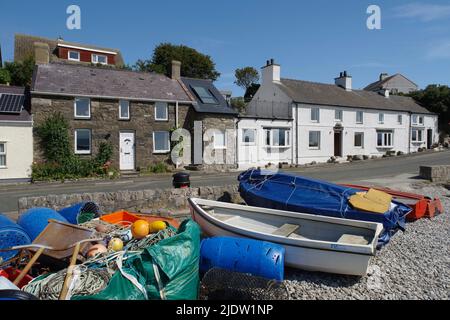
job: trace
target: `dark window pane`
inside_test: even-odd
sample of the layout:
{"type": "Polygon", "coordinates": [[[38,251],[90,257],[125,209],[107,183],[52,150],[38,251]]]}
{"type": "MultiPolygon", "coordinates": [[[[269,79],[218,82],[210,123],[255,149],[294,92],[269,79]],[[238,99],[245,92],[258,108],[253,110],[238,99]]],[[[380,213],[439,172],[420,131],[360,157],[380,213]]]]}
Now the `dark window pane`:
{"type": "Polygon", "coordinates": [[[90,147],[90,131],[88,130],[76,130],[76,150],[80,152],[89,152],[91,148],[90,147]]]}

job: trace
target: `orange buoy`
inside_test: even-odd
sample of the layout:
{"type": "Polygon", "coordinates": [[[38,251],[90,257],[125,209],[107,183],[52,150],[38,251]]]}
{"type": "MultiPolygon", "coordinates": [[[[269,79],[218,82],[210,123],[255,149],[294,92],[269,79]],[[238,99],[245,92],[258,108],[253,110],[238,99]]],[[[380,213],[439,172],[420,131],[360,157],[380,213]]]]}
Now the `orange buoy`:
{"type": "Polygon", "coordinates": [[[144,220],[139,220],[135,222],[134,222],[131,228],[132,234],[135,239],[142,239],[148,236],[150,232],[150,226],[148,222],[144,220]]]}

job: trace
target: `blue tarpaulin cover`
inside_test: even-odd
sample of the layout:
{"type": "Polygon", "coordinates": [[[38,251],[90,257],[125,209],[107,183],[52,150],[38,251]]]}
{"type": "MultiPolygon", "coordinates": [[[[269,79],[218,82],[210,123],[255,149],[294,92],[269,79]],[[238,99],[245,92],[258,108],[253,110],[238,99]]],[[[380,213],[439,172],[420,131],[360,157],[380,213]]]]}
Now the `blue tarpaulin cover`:
{"type": "Polygon", "coordinates": [[[394,206],[387,212],[382,214],[367,212],[354,209],[349,203],[349,198],[360,190],[337,185],[324,181],[316,180],[286,173],[279,173],[257,169],[251,169],[239,175],[240,186],[239,190],[242,197],[248,205],[258,207],[327,216],[347,219],[368,221],[382,223],[385,228],[379,238],[378,249],[387,244],[392,236],[399,230],[405,231],[405,217],[412,211],[409,207],[401,203],[393,201],[394,206]]]}

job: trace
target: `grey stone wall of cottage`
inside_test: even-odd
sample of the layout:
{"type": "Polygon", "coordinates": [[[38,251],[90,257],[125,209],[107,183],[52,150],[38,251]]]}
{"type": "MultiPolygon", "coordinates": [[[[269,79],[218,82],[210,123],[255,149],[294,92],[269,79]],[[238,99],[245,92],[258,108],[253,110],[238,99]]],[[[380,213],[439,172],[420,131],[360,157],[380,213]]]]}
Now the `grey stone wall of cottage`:
{"type": "MultiPolygon", "coordinates": [[[[110,142],[113,147],[113,166],[119,170],[120,145],[119,140],[119,131],[131,131],[135,133],[135,139],[136,149],[135,153],[136,161],[136,168],[145,168],[154,163],[163,162],[170,163],[170,153],[164,154],[153,154],[153,131],[169,131],[175,128],[175,104],[169,104],[169,112],[168,121],[155,121],[154,102],[130,102],[130,120],[119,120],[119,104],[118,100],[91,99],[91,119],[74,119],[74,97],[45,97],[33,96],[32,101],[32,111],[34,119],[34,161],[44,161],[40,138],[36,134],[36,130],[50,114],[56,111],[61,112],[68,121],[70,128],[70,137],[73,148],[74,142],[74,129],[90,129],[92,140],[92,155],[79,155],[83,157],[91,157],[97,154],[99,146],[102,142],[110,142]]],[[[189,131],[189,125],[185,120],[190,107],[186,105],[179,105],[179,124],[183,124],[189,131]]]]}
{"type": "Polygon", "coordinates": [[[176,215],[180,212],[188,210],[188,203],[187,199],[190,197],[198,197],[203,199],[216,200],[235,203],[243,203],[242,199],[240,198],[237,185],[228,185],[230,186],[210,187],[204,187],[185,189],[161,189],[132,191],[104,192],[64,195],[51,195],[35,197],[26,197],[18,200],[18,210],[19,214],[33,207],[45,207],[59,210],[81,202],[92,201],[99,205],[103,213],[109,213],[121,210],[127,210],[133,212],[138,212],[161,215],[176,215]]]}

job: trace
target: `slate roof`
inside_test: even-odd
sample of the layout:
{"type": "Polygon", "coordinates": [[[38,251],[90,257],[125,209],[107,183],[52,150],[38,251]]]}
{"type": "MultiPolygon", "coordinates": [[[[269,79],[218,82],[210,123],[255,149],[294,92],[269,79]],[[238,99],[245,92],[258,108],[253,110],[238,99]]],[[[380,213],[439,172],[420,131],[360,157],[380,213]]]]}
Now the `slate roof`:
{"type": "Polygon", "coordinates": [[[36,66],[33,78],[32,93],[41,94],[49,94],[73,96],[82,96],[118,99],[122,98],[133,100],[149,101],[156,100],[175,101],[191,103],[192,101],[179,82],[164,75],[154,73],[140,72],[109,68],[102,68],[90,66],[65,64],[61,63],[51,63],[49,64],[36,66]]]}
{"type": "Polygon", "coordinates": [[[374,109],[392,111],[398,111],[427,114],[432,113],[417,103],[413,98],[393,95],[387,98],[378,93],[364,90],[356,90],[348,91],[333,84],[327,84],[288,79],[282,79],[278,85],[282,91],[286,93],[294,102],[301,103],[319,105],[347,107],[365,109],[374,109]]]}
{"type": "Polygon", "coordinates": [[[390,76],[386,77],[384,80],[380,80],[372,83],[365,87],[364,90],[371,91],[375,91],[380,90],[384,88],[384,84],[388,83],[389,81],[398,76],[402,77],[408,81],[412,84],[416,86],[418,85],[401,74],[397,73],[397,74],[390,76]]]}
{"type": "Polygon", "coordinates": [[[185,86],[185,90],[187,90],[192,98],[197,102],[194,105],[195,110],[200,113],[209,113],[224,114],[237,115],[237,111],[232,108],[227,102],[223,96],[220,92],[214,85],[212,80],[196,79],[192,78],[182,77],[181,80],[185,86]],[[193,89],[194,86],[200,86],[205,88],[209,90],[217,101],[217,104],[206,104],[202,102],[193,89]]]}
{"type": "Polygon", "coordinates": [[[23,107],[20,113],[8,113],[0,112],[0,121],[21,121],[30,122],[32,121],[32,117],[30,113],[29,92],[23,87],[8,86],[4,85],[0,85],[0,97],[5,94],[21,95],[25,97],[23,107]]]}
{"type": "Polygon", "coordinates": [[[98,50],[116,52],[117,54],[115,57],[115,65],[120,66],[124,65],[123,57],[120,50],[116,49],[106,48],[102,48],[97,46],[82,44],[60,40],[55,39],[55,40],[46,38],[20,34],[15,34],[14,61],[22,61],[30,56],[34,56],[34,43],[39,42],[48,43],[50,50],[50,61],[56,61],[60,60],[57,56],[57,51],[58,43],[74,46],[84,47],[93,50],[93,51],[98,50]]]}

